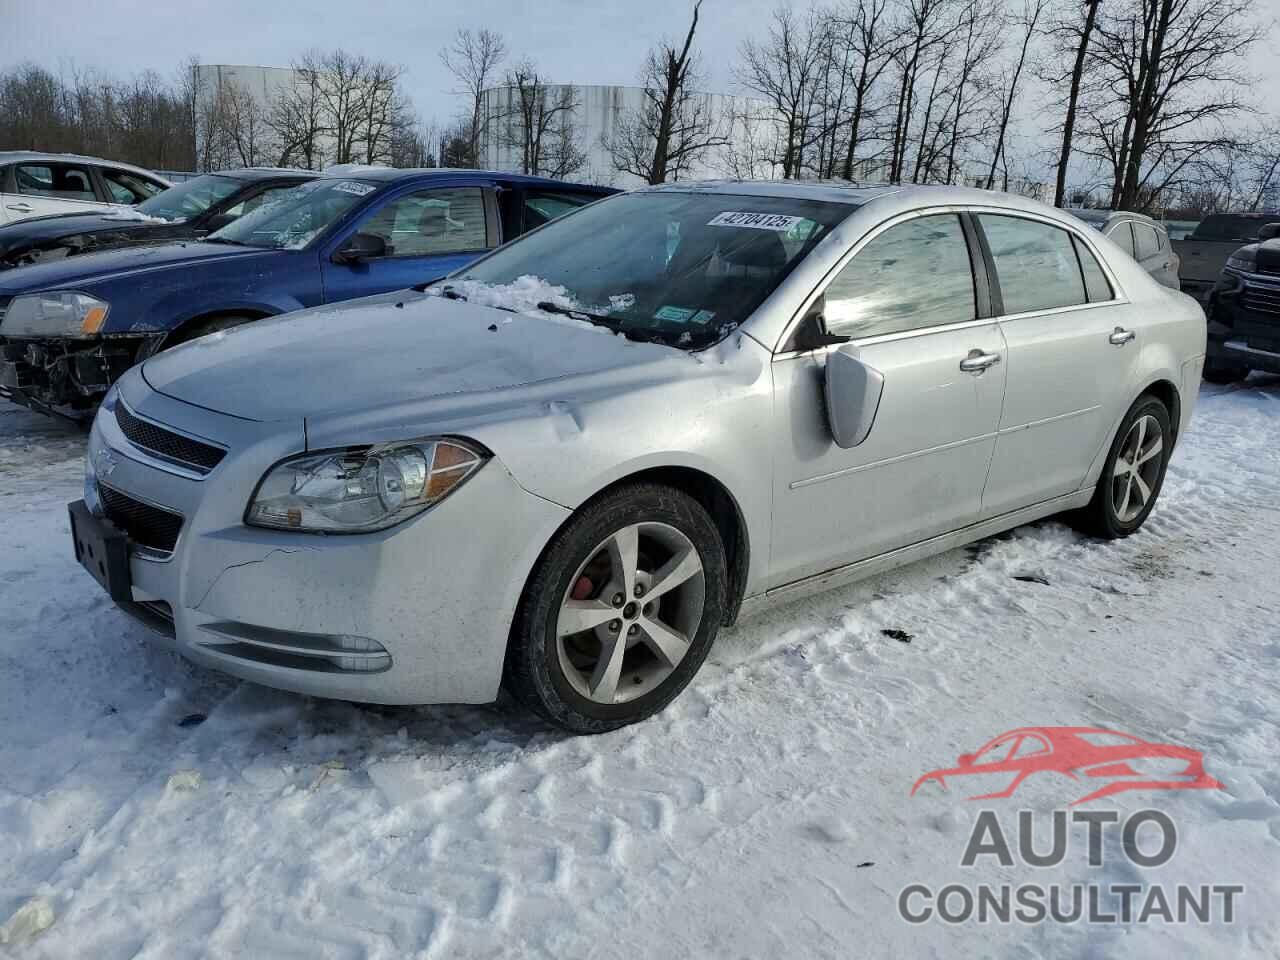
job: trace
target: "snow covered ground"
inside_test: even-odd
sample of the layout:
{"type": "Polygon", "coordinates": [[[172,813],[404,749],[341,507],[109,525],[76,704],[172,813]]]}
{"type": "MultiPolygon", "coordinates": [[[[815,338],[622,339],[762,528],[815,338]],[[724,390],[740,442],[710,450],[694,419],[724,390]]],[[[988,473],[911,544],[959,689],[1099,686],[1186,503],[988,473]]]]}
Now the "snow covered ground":
{"type": "Polygon", "coordinates": [[[0,926],[0,955],[43,958],[330,957],[838,957],[889,956],[1274,957],[1280,953],[1280,377],[1228,389],[1207,388],[1152,519],[1139,535],[1116,545],[1089,541],[1050,521],[774,613],[725,633],[696,682],[667,712],[641,725],[598,738],[570,738],[541,727],[508,703],[484,708],[375,709],[311,700],[232,681],[154,648],[72,561],[64,503],[79,496],[81,438],[69,429],[0,403],[0,926]],[[1128,865],[1110,840],[1103,867],[1090,869],[1077,846],[1059,867],[958,865],[979,808],[996,809],[1007,828],[1022,807],[1047,814],[1080,794],[1030,780],[1014,799],[974,803],[955,793],[908,796],[914,780],[1012,727],[1094,724],[1200,750],[1224,790],[1125,793],[1090,808],[1165,811],[1178,826],[1178,850],[1166,866],[1143,873],[1128,865]],[[1234,924],[910,925],[897,915],[898,892],[913,882],[936,887],[959,882],[1244,883],[1234,924]]]}

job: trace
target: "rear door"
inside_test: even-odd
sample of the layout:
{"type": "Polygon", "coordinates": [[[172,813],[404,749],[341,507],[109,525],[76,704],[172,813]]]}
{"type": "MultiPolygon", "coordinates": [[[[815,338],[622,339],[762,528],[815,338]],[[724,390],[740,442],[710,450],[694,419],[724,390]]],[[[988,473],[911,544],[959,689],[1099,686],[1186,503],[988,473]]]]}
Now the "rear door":
{"type": "Polygon", "coordinates": [[[321,262],[326,302],[333,302],[395,290],[434,280],[466,265],[498,243],[499,232],[492,188],[477,185],[418,189],[393,195],[364,212],[355,224],[343,232],[329,247],[321,262]],[[352,264],[334,262],[332,254],[357,232],[380,237],[388,248],[386,256],[352,264]]]}
{"type": "Polygon", "coordinates": [[[881,373],[885,383],[870,433],[860,445],[846,450],[833,443],[825,409],[823,380],[828,350],[780,355],[773,363],[775,390],[775,507],[772,537],[771,586],[780,585],[917,542],[977,521],[1004,393],[1003,340],[997,323],[988,317],[985,269],[976,288],[973,265],[983,261],[957,213],[932,213],[891,223],[869,238],[822,290],[828,332],[851,337],[862,360],[881,373]],[[974,368],[973,358],[987,358],[974,368]]]}
{"type": "Polygon", "coordinates": [[[1077,490],[1130,392],[1142,338],[1131,313],[1118,303],[1117,289],[1083,234],[1025,215],[979,213],[975,218],[984,234],[994,272],[992,292],[1007,350],[1005,399],[994,456],[982,503],[983,517],[995,516],[1077,490]]]}
{"type": "Polygon", "coordinates": [[[100,200],[95,190],[92,170],[87,165],[60,161],[32,161],[14,164],[8,167],[0,187],[0,203],[3,207],[7,222],[51,214],[81,212],[104,208],[108,205],[100,200]]]}

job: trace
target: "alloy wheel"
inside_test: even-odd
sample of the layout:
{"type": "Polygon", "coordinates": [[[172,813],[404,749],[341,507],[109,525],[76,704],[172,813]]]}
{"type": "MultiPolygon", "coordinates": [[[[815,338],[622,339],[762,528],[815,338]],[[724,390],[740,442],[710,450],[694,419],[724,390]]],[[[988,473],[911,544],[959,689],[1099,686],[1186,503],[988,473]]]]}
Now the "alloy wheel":
{"type": "Polygon", "coordinates": [[[1122,523],[1130,523],[1140,515],[1150,502],[1159,479],[1163,461],[1163,432],[1156,418],[1148,414],[1136,420],[1131,426],[1115,462],[1112,475],[1112,502],[1116,518],[1122,523]]]}
{"type": "Polygon", "coordinates": [[[597,546],[570,579],[557,615],[556,641],[559,664],[567,681],[582,696],[596,703],[611,704],[631,701],[654,690],[668,678],[684,658],[701,622],[705,597],[705,581],[702,561],[690,538],[673,526],[658,522],[642,522],[622,527],[597,546]]]}

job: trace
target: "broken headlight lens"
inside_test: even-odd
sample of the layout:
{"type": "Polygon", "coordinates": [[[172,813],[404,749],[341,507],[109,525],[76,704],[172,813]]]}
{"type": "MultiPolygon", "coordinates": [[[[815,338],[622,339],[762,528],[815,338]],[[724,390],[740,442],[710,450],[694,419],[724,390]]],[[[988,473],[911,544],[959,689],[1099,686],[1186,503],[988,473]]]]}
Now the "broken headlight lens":
{"type": "Polygon", "coordinates": [[[305,455],[279,463],[264,476],[247,510],[245,520],[249,525],[305,532],[357,533],[383,530],[423,511],[444,499],[482,466],[490,454],[477,445],[459,439],[430,439],[305,455]]]}

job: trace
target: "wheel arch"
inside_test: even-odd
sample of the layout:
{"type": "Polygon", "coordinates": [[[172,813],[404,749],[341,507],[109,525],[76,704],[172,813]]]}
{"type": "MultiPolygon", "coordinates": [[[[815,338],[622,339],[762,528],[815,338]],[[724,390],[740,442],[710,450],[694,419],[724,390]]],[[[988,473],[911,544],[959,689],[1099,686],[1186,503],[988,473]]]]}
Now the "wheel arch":
{"type": "Polygon", "coordinates": [[[1150,377],[1142,388],[1133,393],[1134,399],[1120,413],[1109,430],[1083,481],[1078,489],[1090,489],[1097,484],[1107,457],[1120,427],[1133,404],[1145,396],[1151,396],[1161,401],[1169,411],[1174,444],[1178,439],[1182,401],[1179,389],[1169,376],[1162,373],[1150,377]]]}
{"type": "Polygon", "coordinates": [[[1169,411],[1173,440],[1176,444],[1181,418],[1181,399],[1178,387],[1168,378],[1162,377],[1152,381],[1142,390],[1138,393],[1138,397],[1150,395],[1161,401],[1169,411]]]}
{"type": "Polygon", "coordinates": [[[162,347],[167,348],[184,342],[189,339],[192,332],[201,326],[212,321],[228,317],[246,317],[253,321],[277,315],[278,311],[255,306],[255,307],[218,309],[201,312],[182,321],[164,337],[162,347]]]}
{"type": "Polygon", "coordinates": [[[551,535],[528,572],[522,592],[526,589],[548,548],[562,528],[587,506],[620,487],[642,483],[658,484],[678,490],[690,496],[705,508],[715,524],[725,551],[729,583],[729,595],[725,606],[724,625],[731,625],[737,618],[745,594],[750,562],[750,539],[745,516],[737,499],[720,479],[703,470],[688,465],[656,465],[638,469],[612,479],[584,499],[551,535]]]}

